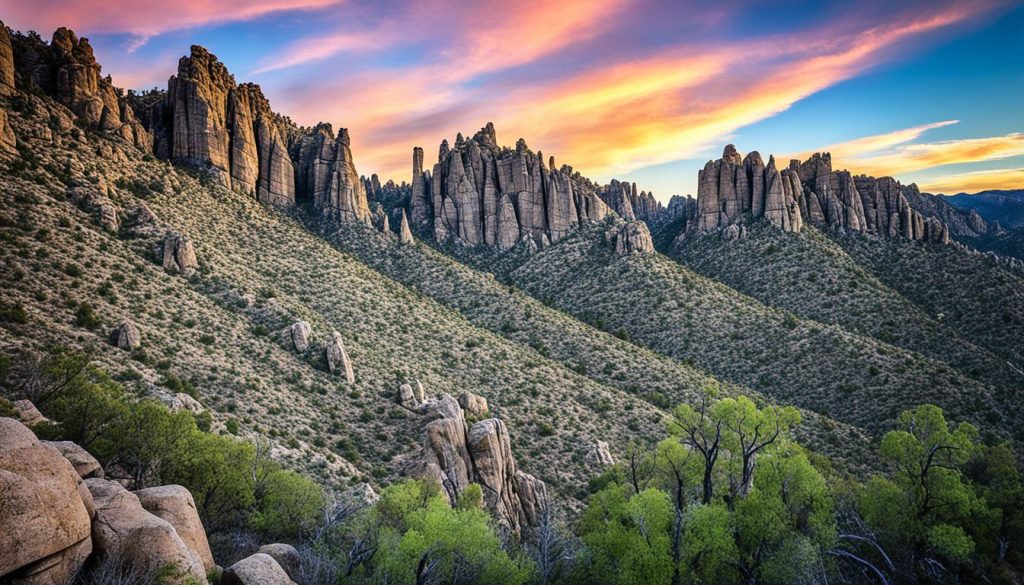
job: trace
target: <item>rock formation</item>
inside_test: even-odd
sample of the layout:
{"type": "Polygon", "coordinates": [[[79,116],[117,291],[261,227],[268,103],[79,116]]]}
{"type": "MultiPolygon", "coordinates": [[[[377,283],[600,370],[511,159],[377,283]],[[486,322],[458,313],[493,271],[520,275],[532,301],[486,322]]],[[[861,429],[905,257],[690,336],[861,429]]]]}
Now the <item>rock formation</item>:
{"type": "Polygon", "coordinates": [[[288,338],[295,350],[299,352],[304,352],[309,346],[312,333],[310,324],[305,321],[297,321],[288,328],[288,338]]]}
{"type": "Polygon", "coordinates": [[[598,440],[589,446],[584,456],[585,461],[593,468],[600,471],[615,464],[615,460],[610,451],[608,444],[604,441],[598,440]]]}
{"type": "Polygon", "coordinates": [[[647,224],[641,221],[635,220],[634,221],[620,222],[610,228],[605,234],[606,238],[613,246],[617,255],[644,254],[654,252],[653,240],[647,224]]]}
{"type": "Polygon", "coordinates": [[[191,239],[186,235],[172,231],[166,235],[163,246],[162,257],[162,265],[165,270],[174,273],[180,273],[185,276],[191,275],[198,265],[191,239]]]}
{"type": "Polygon", "coordinates": [[[466,414],[474,418],[481,418],[485,416],[490,412],[486,398],[471,392],[463,392],[458,399],[459,404],[466,414]]]}
{"type": "Polygon", "coordinates": [[[403,244],[410,244],[414,242],[414,238],[410,228],[408,216],[403,209],[401,218],[399,234],[400,240],[403,244]]]}
{"type": "Polygon", "coordinates": [[[147,488],[134,492],[143,508],[151,514],[169,523],[187,547],[196,553],[202,563],[205,572],[209,572],[216,567],[205,532],[192,495],[186,488],[176,485],[167,485],[147,488]]]}
{"type": "Polygon", "coordinates": [[[130,350],[138,348],[141,344],[141,336],[138,328],[131,319],[126,319],[111,333],[111,342],[117,347],[121,349],[130,350]]]}
{"type": "MultiPolygon", "coordinates": [[[[908,202],[907,194],[917,194],[916,186],[904,187],[891,177],[854,176],[848,171],[833,171],[829,153],[816,153],[804,162],[793,160],[786,169],[779,170],[772,156],[766,166],[756,150],[742,158],[733,145],[727,145],[720,160],[708,162],[698,176],[697,219],[694,229],[706,232],[741,224],[747,219],[763,218],[784,231],[799,232],[805,220],[823,227],[851,232],[945,243],[949,241],[948,229],[941,219],[934,217],[926,218],[908,202]]],[[[740,226],[739,231],[731,230],[729,238],[741,237],[745,230],[740,226]]]]}
{"type": "Polygon", "coordinates": [[[80,446],[73,442],[69,441],[43,441],[44,444],[49,445],[57,449],[64,458],[71,464],[80,478],[85,479],[95,477],[100,478],[104,478],[104,471],[101,465],[93,456],[80,446]]]}
{"type": "Polygon", "coordinates": [[[725,147],[722,158],[716,161],[709,161],[699,173],[697,199],[699,210],[699,229],[706,232],[727,226],[738,221],[741,216],[748,215],[753,218],[763,218],[784,231],[799,231],[802,224],[799,206],[795,192],[799,186],[799,179],[794,171],[787,169],[780,172],[776,167],[774,158],[770,157],[768,165],[764,164],[760,154],[755,151],[742,158],[731,143],[725,147]]]}
{"type": "Polygon", "coordinates": [[[370,213],[366,192],[355,168],[347,129],[340,129],[336,138],[330,124],[320,124],[303,136],[297,146],[298,154],[297,165],[298,178],[297,187],[304,197],[310,199],[314,208],[324,215],[350,221],[369,221],[370,213]]]}
{"type": "Polygon", "coordinates": [[[422,167],[423,149],[414,149],[410,212],[413,228],[423,234],[431,234],[439,243],[450,239],[469,246],[485,245],[507,250],[524,238],[531,238],[540,246],[558,241],[583,221],[603,219],[609,208],[593,188],[574,177],[571,166],[555,170],[553,157],[546,166],[542,153],[530,151],[521,138],[514,149],[498,147],[493,124],[489,124],[468,141],[459,134],[453,147],[443,141],[432,173],[424,173],[422,167]]]}
{"type": "Polygon", "coordinates": [[[201,583],[206,576],[202,561],[198,553],[190,548],[169,522],[150,513],[142,505],[138,496],[128,491],[118,483],[97,478],[84,480],[95,503],[96,519],[93,525],[93,538],[97,553],[104,557],[114,557],[123,559],[136,569],[146,573],[169,567],[174,568],[173,583],[186,583],[193,579],[201,583]]]}
{"type": "Polygon", "coordinates": [[[613,179],[609,185],[599,188],[599,194],[602,200],[614,211],[626,219],[638,219],[649,224],[666,210],[652,193],[637,190],[637,184],[622,182],[613,179]]]}
{"type": "Polygon", "coordinates": [[[17,140],[13,130],[8,120],[6,110],[0,107],[0,155],[7,155],[11,156],[17,154],[17,140]]]}
{"type": "Polygon", "coordinates": [[[0,96],[12,95],[15,91],[15,71],[14,56],[10,33],[2,21],[0,21],[0,96]]]}
{"type": "Polygon", "coordinates": [[[283,543],[275,543],[266,545],[260,547],[258,552],[272,557],[291,579],[298,580],[302,562],[302,558],[300,554],[293,546],[283,543]]]}
{"type": "Polygon", "coordinates": [[[336,330],[332,336],[325,349],[325,358],[328,369],[332,374],[340,370],[344,372],[346,379],[349,384],[354,384],[355,380],[353,366],[345,348],[341,335],[336,330]]]}
{"type": "Polygon", "coordinates": [[[547,504],[546,486],[543,482],[517,469],[506,426],[501,420],[492,418],[467,425],[464,411],[450,395],[444,394],[426,402],[418,409],[437,417],[425,426],[423,453],[418,474],[435,479],[442,487],[450,502],[455,503],[469,484],[476,483],[483,489],[485,505],[497,518],[499,524],[515,534],[521,534],[523,529],[539,524],[543,509],[547,504]]]}
{"type": "Polygon", "coordinates": [[[90,493],[80,489],[81,479],[72,466],[55,447],[40,442],[28,428],[13,419],[0,417],[0,493],[3,499],[0,516],[0,576],[10,575],[13,583],[35,584],[68,583],[81,567],[92,550],[90,507],[83,499],[90,493]]]}
{"type": "Polygon", "coordinates": [[[226,569],[221,580],[221,585],[295,585],[285,571],[272,556],[265,553],[259,552],[243,559],[226,569]]]}

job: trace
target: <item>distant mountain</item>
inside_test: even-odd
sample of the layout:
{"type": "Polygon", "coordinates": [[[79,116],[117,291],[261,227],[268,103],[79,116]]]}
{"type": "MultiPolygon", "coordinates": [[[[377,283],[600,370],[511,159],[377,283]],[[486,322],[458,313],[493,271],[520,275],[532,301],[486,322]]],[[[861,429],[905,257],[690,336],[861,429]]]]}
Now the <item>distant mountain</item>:
{"type": "Polygon", "coordinates": [[[988,222],[998,222],[1002,227],[1010,229],[1024,226],[1024,188],[1015,190],[990,190],[972,194],[962,193],[944,198],[949,204],[962,210],[974,210],[988,222]]]}

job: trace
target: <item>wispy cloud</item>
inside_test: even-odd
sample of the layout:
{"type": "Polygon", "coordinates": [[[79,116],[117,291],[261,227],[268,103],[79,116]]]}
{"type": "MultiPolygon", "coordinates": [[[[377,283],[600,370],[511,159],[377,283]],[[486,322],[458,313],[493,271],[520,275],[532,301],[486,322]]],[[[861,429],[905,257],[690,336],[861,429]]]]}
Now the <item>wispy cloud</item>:
{"type": "Polygon", "coordinates": [[[1024,168],[1009,168],[968,172],[941,176],[923,183],[920,187],[923,191],[944,194],[955,194],[965,192],[971,193],[993,189],[1018,189],[1024,186],[1024,168]]]}
{"type": "Polygon", "coordinates": [[[243,2],[232,0],[181,0],[173,2],[165,0],[138,0],[128,3],[117,0],[34,0],[5,3],[3,16],[8,25],[15,29],[49,31],[65,26],[85,34],[126,33],[134,35],[128,50],[136,50],[154,36],[165,32],[227,22],[248,20],[276,12],[319,9],[338,4],[345,0],[247,0],[243,2]]]}

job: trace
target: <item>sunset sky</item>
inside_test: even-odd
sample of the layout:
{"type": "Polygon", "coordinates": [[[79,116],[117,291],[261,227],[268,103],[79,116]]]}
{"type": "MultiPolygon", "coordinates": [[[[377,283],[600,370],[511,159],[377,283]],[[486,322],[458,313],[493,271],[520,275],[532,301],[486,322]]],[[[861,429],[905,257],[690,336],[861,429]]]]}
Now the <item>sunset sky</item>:
{"type": "Polygon", "coordinates": [[[679,0],[479,0],[271,0],[233,1],[0,0],[0,18],[14,30],[35,30],[47,38],[61,24],[90,39],[101,64],[119,86],[140,89],[163,87],[191,43],[207,46],[242,81],[259,82],[276,110],[307,126],[322,120],[351,130],[356,166],[362,174],[379,173],[382,179],[410,180],[412,146],[423,146],[431,164],[441,139],[471,133],[492,120],[502,143],[513,146],[517,138],[596,179],[631,179],[666,202],[672,194],[695,193],[697,170],[731,141],[742,152],[755,149],[785,160],[819,150],[831,150],[835,167],[917,183],[926,191],[953,193],[994,188],[1024,188],[1024,2],[1002,1],[715,2],[679,0]]]}

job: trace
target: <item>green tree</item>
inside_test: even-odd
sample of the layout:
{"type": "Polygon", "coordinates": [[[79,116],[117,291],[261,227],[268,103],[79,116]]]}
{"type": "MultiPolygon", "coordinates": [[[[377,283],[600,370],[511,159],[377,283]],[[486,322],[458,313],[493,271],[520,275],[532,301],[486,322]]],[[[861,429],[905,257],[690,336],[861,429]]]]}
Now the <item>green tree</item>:
{"type": "Polygon", "coordinates": [[[268,473],[261,483],[254,512],[249,516],[249,522],[252,527],[272,540],[287,540],[298,541],[320,521],[325,504],[324,492],[320,485],[293,471],[282,469],[276,469],[268,473]]]}

